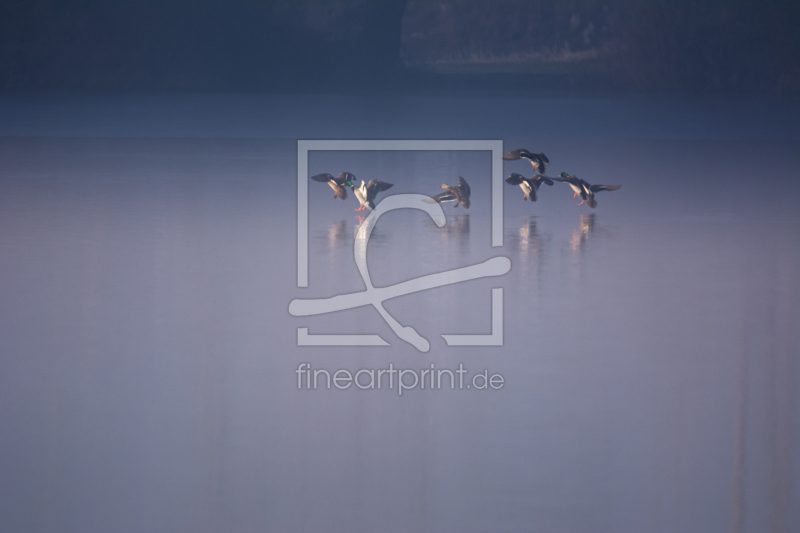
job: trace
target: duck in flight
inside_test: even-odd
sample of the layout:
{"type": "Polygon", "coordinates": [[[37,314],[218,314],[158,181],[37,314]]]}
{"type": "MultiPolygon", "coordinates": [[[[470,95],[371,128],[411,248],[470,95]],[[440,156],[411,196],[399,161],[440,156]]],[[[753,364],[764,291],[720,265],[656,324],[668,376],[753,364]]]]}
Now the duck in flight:
{"type": "Polygon", "coordinates": [[[574,192],[573,198],[577,198],[580,193],[584,201],[586,198],[586,194],[584,190],[584,185],[585,181],[581,179],[576,176],[570,175],[566,172],[562,172],[558,177],[553,178],[554,180],[562,182],[567,183],[574,192]]]}
{"type": "Polygon", "coordinates": [[[595,193],[602,191],[611,191],[619,189],[622,185],[589,185],[589,188],[587,192],[587,197],[586,204],[591,208],[596,208],[597,203],[594,197],[595,193]]]}
{"type": "Polygon", "coordinates": [[[503,160],[513,160],[526,159],[530,161],[533,167],[534,172],[537,172],[541,174],[546,174],[546,166],[548,166],[549,162],[548,158],[542,153],[533,153],[525,149],[519,149],[502,155],[503,160]]]}
{"type": "Polygon", "coordinates": [[[512,173],[505,181],[512,185],[519,185],[523,192],[524,193],[523,200],[529,200],[533,202],[537,202],[537,192],[541,184],[545,182],[548,186],[552,186],[554,182],[548,177],[538,174],[530,178],[527,178],[517,173],[512,173]]]}
{"type": "Polygon", "coordinates": [[[580,194],[582,201],[577,205],[582,205],[585,203],[591,208],[596,208],[597,203],[594,197],[595,193],[602,191],[612,191],[621,188],[621,185],[592,185],[574,175],[570,175],[566,172],[562,172],[559,177],[553,178],[554,180],[567,183],[574,191],[574,199],[580,194]]]}
{"type": "Polygon", "coordinates": [[[375,206],[374,201],[378,193],[386,190],[394,186],[392,184],[373,179],[366,183],[362,179],[360,187],[356,187],[352,180],[349,184],[355,195],[361,205],[356,211],[362,211],[366,209],[374,210],[375,206]]]}
{"type": "Polygon", "coordinates": [[[447,190],[431,198],[434,201],[438,203],[450,201],[456,201],[454,207],[458,207],[460,203],[464,208],[468,209],[470,205],[470,197],[471,191],[467,182],[463,177],[459,176],[459,180],[458,185],[452,186],[443,183],[440,187],[447,190]]]}
{"type": "Polygon", "coordinates": [[[348,172],[342,172],[336,177],[326,173],[314,175],[311,179],[319,182],[328,183],[334,191],[334,198],[345,200],[349,197],[348,196],[346,187],[352,187],[352,184],[355,180],[355,176],[348,172]]]}

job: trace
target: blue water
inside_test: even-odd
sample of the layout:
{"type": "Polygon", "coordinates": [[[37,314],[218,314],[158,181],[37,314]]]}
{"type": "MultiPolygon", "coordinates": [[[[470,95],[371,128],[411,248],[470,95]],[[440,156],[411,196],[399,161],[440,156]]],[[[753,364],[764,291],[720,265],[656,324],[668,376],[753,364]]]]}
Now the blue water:
{"type": "MultiPolygon", "coordinates": [[[[411,98],[390,101],[339,97],[161,96],[117,97],[2,97],[0,153],[0,531],[794,531],[800,524],[799,321],[800,225],[796,105],[764,103],[411,98]],[[543,186],[537,203],[523,202],[520,188],[503,185],[503,247],[491,247],[491,163],[488,153],[398,152],[313,152],[308,173],[345,171],[395,184],[386,194],[435,193],[462,174],[473,188],[470,210],[444,205],[448,224],[438,229],[423,212],[392,212],[380,219],[369,242],[368,263],[376,287],[504,256],[513,263],[509,274],[387,300],[386,311],[430,340],[432,350],[423,354],[396,337],[374,309],[365,307],[314,317],[294,318],[287,310],[291,299],[326,297],[365,289],[352,255],[359,223],[356,200],[336,201],[326,184],[309,183],[309,287],[297,287],[297,138],[503,138],[506,150],[524,147],[549,155],[551,176],[565,170],[595,183],[623,184],[619,191],[599,193],[597,210],[579,206],[566,185],[543,186]],[[326,370],[459,368],[504,376],[502,389],[447,389],[298,389],[296,369],[302,363],[326,370]],[[440,334],[490,334],[492,287],[504,288],[503,346],[448,348],[440,334]],[[378,333],[391,347],[298,347],[299,326],[313,334],[378,333]]],[[[529,172],[526,161],[510,161],[503,172],[529,172]]]]}

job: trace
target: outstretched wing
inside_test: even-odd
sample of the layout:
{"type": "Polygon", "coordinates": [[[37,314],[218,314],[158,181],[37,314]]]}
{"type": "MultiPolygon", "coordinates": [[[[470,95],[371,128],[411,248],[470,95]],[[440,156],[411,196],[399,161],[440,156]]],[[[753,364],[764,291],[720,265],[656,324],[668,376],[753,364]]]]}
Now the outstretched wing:
{"type": "Polygon", "coordinates": [[[449,190],[432,197],[431,198],[432,200],[438,203],[449,201],[456,201],[456,195],[451,191],[449,190]]]}
{"type": "Polygon", "coordinates": [[[524,177],[518,174],[512,174],[507,179],[506,177],[505,182],[512,185],[520,185],[525,179],[524,177]]]}
{"type": "Polygon", "coordinates": [[[311,177],[311,179],[320,182],[327,182],[333,179],[334,179],[332,175],[325,173],[321,173],[323,174],[318,174],[311,177]]]}
{"type": "Polygon", "coordinates": [[[520,149],[504,154],[502,157],[503,160],[518,160],[524,157],[530,157],[531,153],[525,149],[520,149]]]}
{"type": "Polygon", "coordinates": [[[459,183],[458,187],[459,187],[466,198],[470,198],[471,190],[467,182],[463,177],[459,176],[459,183]]]}
{"type": "Polygon", "coordinates": [[[367,201],[370,202],[375,199],[377,193],[391,188],[393,184],[388,183],[377,180],[370,180],[366,186],[367,192],[367,201]]]}
{"type": "Polygon", "coordinates": [[[589,187],[592,193],[594,193],[602,191],[611,191],[619,189],[622,185],[592,185],[589,187]]]}
{"type": "Polygon", "coordinates": [[[546,164],[544,165],[549,165],[549,160],[544,153],[538,153],[539,158],[546,164]]]}
{"type": "Polygon", "coordinates": [[[554,183],[551,178],[541,175],[537,175],[535,179],[538,184],[540,184],[543,182],[550,186],[552,186],[554,183]]]}
{"type": "Polygon", "coordinates": [[[387,190],[393,186],[393,184],[388,183],[377,180],[370,180],[367,185],[367,191],[373,191],[376,193],[381,192],[387,190]]]}

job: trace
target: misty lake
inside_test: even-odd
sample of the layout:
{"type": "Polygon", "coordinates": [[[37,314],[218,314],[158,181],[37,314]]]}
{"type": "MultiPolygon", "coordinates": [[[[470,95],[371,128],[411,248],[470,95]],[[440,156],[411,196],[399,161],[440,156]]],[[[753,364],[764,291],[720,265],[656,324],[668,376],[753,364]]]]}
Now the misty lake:
{"type": "MultiPolygon", "coordinates": [[[[431,531],[698,532],[793,531],[800,527],[800,372],[798,340],[800,329],[800,114],[796,104],[778,102],[311,96],[38,96],[0,96],[0,531],[431,531]],[[587,208],[564,183],[541,187],[537,203],[527,202],[520,187],[503,184],[502,246],[492,247],[491,156],[486,151],[314,151],[308,157],[309,174],[346,172],[395,184],[377,198],[406,193],[434,195],[463,176],[471,186],[471,208],[442,204],[448,222],[440,229],[423,211],[395,211],[381,217],[370,238],[367,258],[372,282],[381,287],[503,256],[512,261],[509,273],[386,300],[387,313],[431,342],[423,354],[396,336],[374,308],[363,307],[305,318],[289,315],[290,301],[364,291],[353,253],[363,216],[353,195],[341,202],[326,184],[308,181],[308,288],[297,287],[297,139],[499,139],[507,151],[524,147],[549,156],[548,176],[566,171],[594,183],[623,185],[620,190],[597,193],[598,208],[587,208]],[[304,387],[300,364],[324,370],[445,369],[502,375],[502,387],[382,389],[304,387]],[[441,334],[492,334],[492,288],[503,287],[503,346],[447,346],[441,334]],[[312,334],[378,334],[389,346],[298,346],[298,327],[312,334]]],[[[503,174],[532,172],[528,161],[504,161],[503,174]]]]}

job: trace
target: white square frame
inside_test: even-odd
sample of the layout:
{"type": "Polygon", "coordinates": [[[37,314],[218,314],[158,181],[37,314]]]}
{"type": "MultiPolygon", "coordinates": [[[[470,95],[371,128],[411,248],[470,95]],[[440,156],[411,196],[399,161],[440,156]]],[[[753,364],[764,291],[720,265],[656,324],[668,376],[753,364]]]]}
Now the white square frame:
{"type": "MultiPolygon", "coordinates": [[[[297,288],[308,288],[308,153],[315,150],[338,151],[491,151],[491,223],[492,247],[503,247],[503,140],[298,140],[297,149],[298,208],[297,213],[297,288]]],[[[449,346],[503,346],[503,288],[493,288],[491,295],[492,332],[487,335],[441,335],[449,346]]],[[[345,334],[326,335],[309,333],[307,327],[298,327],[297,332],[297,342],[299,346],[389,346],[388,342],[377,335],[345,334]]]]}

